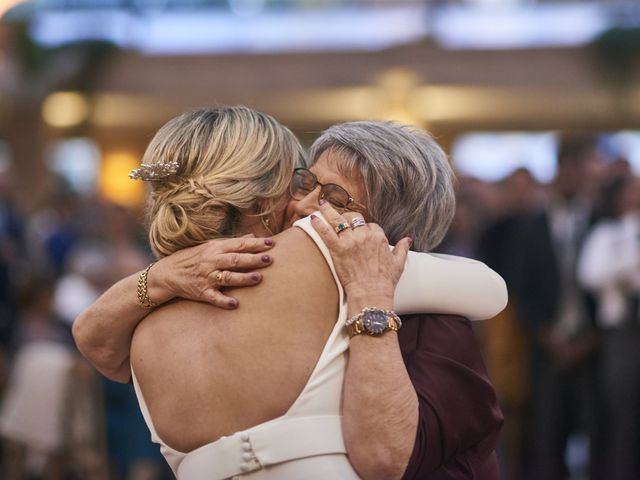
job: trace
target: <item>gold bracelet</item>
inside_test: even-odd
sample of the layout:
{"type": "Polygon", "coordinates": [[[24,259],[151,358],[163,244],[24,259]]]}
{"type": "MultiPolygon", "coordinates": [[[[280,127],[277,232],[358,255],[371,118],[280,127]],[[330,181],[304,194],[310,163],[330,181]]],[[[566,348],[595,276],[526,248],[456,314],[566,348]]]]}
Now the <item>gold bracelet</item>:
{"type": "Polygon", "coordinates": [[[137,289],[137,293],[138,301],[139,305],[145,308],[151,309],[159,306],[160,304],[152,302],[148,296],[148,292],[147,281],[148,273],[151,268],[155,263],[155,262],[148,265],[145,270],[141,272],[138,278],[137,289]]]}

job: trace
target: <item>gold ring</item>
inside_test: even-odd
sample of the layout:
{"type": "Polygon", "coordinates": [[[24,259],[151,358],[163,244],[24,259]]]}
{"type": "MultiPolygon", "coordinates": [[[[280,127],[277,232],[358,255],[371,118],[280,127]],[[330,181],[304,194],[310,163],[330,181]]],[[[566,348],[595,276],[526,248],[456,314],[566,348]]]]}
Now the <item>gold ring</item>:
{"type": "Polygon", "coordinates": [[[347,229],[350,228],[349,224],[347,223],[339,223],[335,228],[336,233],[338,234],[347,229]]]}
{"type": "Polygon", "coordinates": [[[222,286],[223,274],[221,271],[218,271],[215,276],[215,279],[216,283],[218,286],[222,286]]]}
{"type": "Polygon", "coordinates": [[[366,225],[366,221],[361,217],[355,217],[351,222],[351,228],[354,229],[358,227],[364,226],[366,225]]]}

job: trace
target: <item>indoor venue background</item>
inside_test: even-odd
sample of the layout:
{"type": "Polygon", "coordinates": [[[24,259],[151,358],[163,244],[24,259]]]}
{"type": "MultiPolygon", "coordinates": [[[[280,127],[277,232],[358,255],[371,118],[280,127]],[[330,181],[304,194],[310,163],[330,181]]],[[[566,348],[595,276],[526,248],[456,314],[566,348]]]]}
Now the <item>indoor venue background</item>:
{"type": "MultiPolygon", "coordinates": [[[[74,317],[116,280],[142,269],[151,260],[143,225],[144,184],[127,179],[155,131],[169,118],[194,107],[215,104],[243,104],[268,113],[292,129],[307,147],[330,124],[359,119],[390,119],[421,126],[433,133],[449,154],[458,176],[458,206],[455,220],[440,251],[482,259],[504,276],[511,291],[507,311],[478,326],[478,336],[506,418],[498,452],[504,480],[529,479],[536,441],[533,407],[540,400],[532,393],[537,333],[521,316],[518,301],[537,292],[518,289],[528,272],[510,260],[520,246],[509,222],[544,208],[554,195],[558,154],[563,145],[573,146],[586,161],[575,181],[596,212],[606,215],[606,198],[601,195],[616,180],[634,178],[640,168],[640,6],[636,0],[567,1],[553,0],[71,0],[0,1],[0,430],[2,441],[1,478],[151,480],[171,477],[140,416],[132,387],[107,381],[82,361],[69,336],[74,317]],[[15,409],[28,411],[31,423],[15,426],[11,418],[15,409]],[[15,405],[16,390],[31,387],[28,401],[15,405]]],[[[580,399],[566,406],[571,420],[564,454],[571,479],[597,478],[611,457],[603,399],[613,381],[598,361],[591,362],[595,385],[592,414],[582,414],[580,399]]],[[[640,361],[619,366],[640,384],[640,361]]],[[[584,361],[578,352],[568,362],[584,361]]],[[[589,351],[598,356],[598,342],[589,351]]]]}

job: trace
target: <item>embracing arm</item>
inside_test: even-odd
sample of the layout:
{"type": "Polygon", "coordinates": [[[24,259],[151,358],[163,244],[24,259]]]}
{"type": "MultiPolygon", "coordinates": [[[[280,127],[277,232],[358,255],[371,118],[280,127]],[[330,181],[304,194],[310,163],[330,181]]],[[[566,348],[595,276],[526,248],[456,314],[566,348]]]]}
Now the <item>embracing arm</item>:
{"type": "MultiPolygon", "coordinates": [[[[419,418],[419,404],[418,397],[403,362],[396,332],[388,332],[379,338],[367,335],[359,335],[351,339],[349,350],[349,361],[345,375],[343,398],[343,425],[345,442],[351,463],[364,479],[399,479],[405,471],[413,450],[419,418]]],[[[356,295],[351,291],[348,302],[349,315],[356,314],[364,308],[374,305],[380,308],[390,309],[391,303],[386,304],[383,298],[376,301],[370,294],[356,295]]]]}
{"type": "MultiPolygon", "coordinates": [[[[426,396],[418,396],[403,360],[396,332],[389,332],[381,337],[359,336],[352,338],[343,396],[344,434],[351,461],[364,479],[383,478],[401,478],[412,454],[417,436],[435,430],[424,427],[438,422],[433,418],[426,418],[424,413],[431,412],[426,396]]],[[[507,289],[503,279],[483,263],[459,257],[409,252],[405,268],[395,290],[393,309],[398,314],[421,313],[425,312],[455,314],[478,320],[493,317],[505,308],[507,301],[507,289]]],[[[349,315],[353,315],[373,302],[382,308],[391,308],[379,301],[351,292],[347,294],[349,315]]],[[[460,388],[450,393],[454,397],[461,392],[470,392],[476,384],[455,383],[451,378],[452,384],[460,388]]],[[[475,411],[493,410],[494,404],[479,405],[475,411]]],[[[430,442],[439,442],[440,438],[423,439],[433,448],[437,447],[430,442]]],[[[468,338],[461,338],[458,347],[467,346],[468,338]]],[[[413,463],[421,466],[424,460],[418,457],[413,463]]],[[[443,381],[437,388],[447,389],[443,381]]],[[[456,343],[455,338],[449,338],[451,345],[456,343]]],[[[442,461],[448,461],[443,451],[442,461]]],[[[494,416],[486,416],[493,422],[494,416]]]]}
{"type": "MultiPolygon", "coordinates": [[[[261,281],[261,274],[252,270],[270,265],[272,261],[271,257],[262,253],[273,246],[273,240],[243,237],[235,239],[213,240],[201,245],[182,250],[160,260],[149,270],[147,284],[149,298],[156,303],[162,304],[176,297],[208,302],[222,308],[234,308],[238,306],[237,300],[224,295],[217,287],[255,285],[261,281]],[[223,275],[221,285],[217,284],[215,276],[219,270],[223,275]]],[[[150,311],[138,304],[137,287],[139,272],[119,281],[108,290],[76,319],[73,326],[73,336],[80,352],[105,376],[115,381],[126,383],[130,378],[129,352],[131,339],[135,328],[150,311]]]]}
{"type": "MultiPolygon", "coordinates": [[[[130,377],[129,360],[129,348],[131,338],[136,327],[149,311],[138,304],[136,292],[139,272],[119,281],[108,290],[92,305],[77,317],[73,325],[73,336],[79,350],[99,372],[112,380],[124,383],[128,382],[130,377]]],[[[149,289],[150,298],[157,298],[159,302],[161,297],[152,297],[149,289]]],[[[148,284],[152,283],[150,274],[148,284]]]]}
{"type": "MultiPolygon", "coordinates": [[[[418,405],[417,396],[405,369],[398,345],[397,332],[388,331],[381,336],[374,337],[364,334],[356,335],[351,339],[343,393],[343,434],[350,462],[359,475],[366,480],[378,479],[383,480],[399,479],[404,471],[412,453],[418,417],[418,405]]],[[[368,307],[392,309],[394,290],[404,267],[410,239],[403,239],[391,252],[383,231],[378,225],[372,224],[342,231],[338,237],[333,227],[341,223],[349,223],[357,214],[345,213],[343,218],[325,201],[320,208],[329,225],[315,216],[311,216],[311,223],[331,252],[335,270],[346,295],[348,318],[368,307]]]]}
{"type": "Polygon", "coordinates": [[[482,262],[458,256],[410,252],[404,270],[396,288],[394,300],[394,309],[399,314],[424,313],[450,314],[462,316],[472,320],[481,320],[491,318],[503,310],[506,306],[508,298],[506,285],[502,277],[482,262]]]}
{"type": "MultiPolygon", "coordinates": [[[[402,478],[412,453],[419,425],[419,398],[405,367],[396,332],[388,332],[379,338],[361,334],[352,338],[343,391],[343,428],[346,446],[351,463],[364,479],[387,479],[402,478]]],[[[368,256],[359,266],[352,268],[356,281],[345,281],[344,265],[348,265],[362,251],[366,251],[366,242],[375,240],[364,238],[364,228],[342,233],[338,238],[332,230],[316,220],[313,224],[329,248],[339,277],[347,295],[349,317],[365,307],[393,308],[399,313],[437,312],[466,315],[476,319],[492,317],[503,309],[507,300],[506,286],[502,278],[482,263],[456,257],[409,253],[410,257],[404,265],[405,269],[394,292],[377,295],[380,285],[360,273],[365,264],[372,262],[368,256]],[[348,245],[355,237],[363,237],[363,242],[349,250],[348,245]]],[[[321,207],[322,214],[332,226],[344,221],[326,204],[321,207]]],[[[372,235],[385,237],[379,227],[371,225],[372,235]]],[[[343,216],[349,221],[355,215],[348,213],[343,216]]]]}

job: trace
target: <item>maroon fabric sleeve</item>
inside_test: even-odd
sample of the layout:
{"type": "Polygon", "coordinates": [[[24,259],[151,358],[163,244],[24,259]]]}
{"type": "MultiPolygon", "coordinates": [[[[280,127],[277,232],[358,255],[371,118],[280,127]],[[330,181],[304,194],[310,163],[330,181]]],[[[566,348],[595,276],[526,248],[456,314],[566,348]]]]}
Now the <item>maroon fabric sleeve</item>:
{"type": "Polygon", "coordinates": [[[449,480],[466,479],[494,480],[499,478],[495,449],[503,419],[493,387],[488,377],[476,338],[469,321],[461,317],[445,315],[416,315],[403,318],[403,326],[399,333],[400,344],[406,366],[419,400],[419,419],[414,448],[403,479],[449,480]]]}

